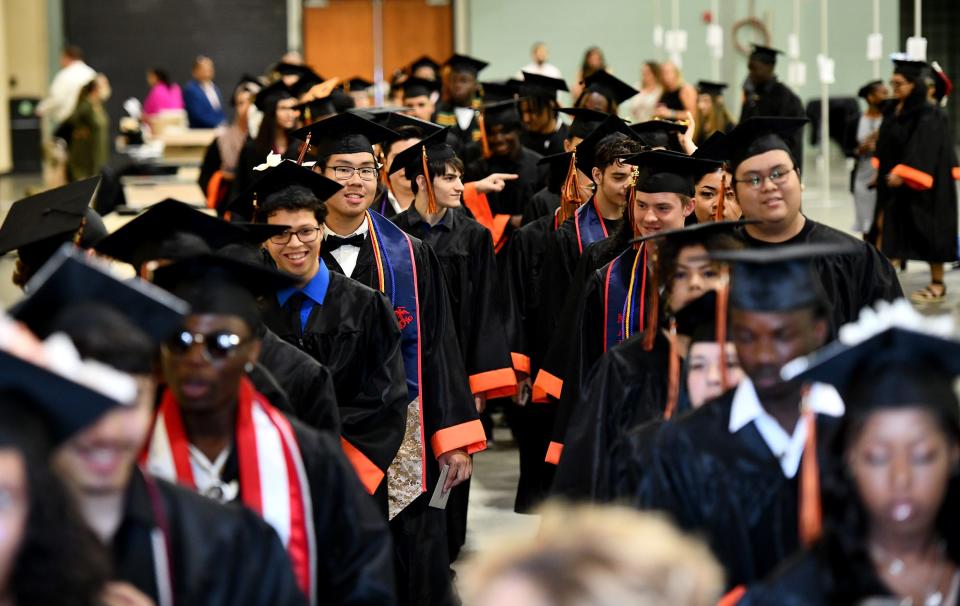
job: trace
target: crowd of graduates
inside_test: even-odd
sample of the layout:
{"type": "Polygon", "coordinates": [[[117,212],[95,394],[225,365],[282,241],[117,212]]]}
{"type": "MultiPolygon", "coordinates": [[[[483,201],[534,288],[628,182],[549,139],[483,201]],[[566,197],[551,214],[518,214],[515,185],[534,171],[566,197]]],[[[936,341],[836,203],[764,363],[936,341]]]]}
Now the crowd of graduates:
{"type": "MultiPolygon", "coordinates": [[[[0,229],[0,251],[18,253],[16,279],[25,295],[0,321],[0,524],[0,595],[13,604],[458,604],[461,585],[450,569],[465,543],[472,461],[486,449],[501,413],[519,448],[516,512],[533,514],[548,498],[622,507],[549,509],[536,547],[484,554],[464,587],[476,604],[717,603],[766,604],[852,604],[881,595],[928,606],[958,603],[960,551],[953,515],[960,462],[960,410],[952,381],[960,371],[960,347],[948,322],[924,319],[905,301],[895,269],[873,244],[812,220],[802,212],[801,132],[806,122],[771,82],[776,52],[759,46],[750,57],[751,72],[767,74],[752,92],[757,110],[723,132],[697,129],[692,114],[631,124],[617,116],[617,106],[638,92],[602,69],[586,78],[572,107],[557,106],[563,80],[527,72],[517,81],[479,82],[485,62],[466,56],[416,61],[397,90],[403,107],[356,107],[349,90],[297,63],[280,62],[268,77],[246,77],[232,93],[238,113],[253,104],[264,114],[257,135],[213,142],[203,163],[208,213],[168,198],[108,234],[90,205],[99,192],[97,176],[15,202],[0,229]],[[660,519],[639,524],[630,510],[656,511],[707,545],[683,536],[660,519]]],[[[935,158],[902,155],[880,192],[936,190],[957,217],[950,150],[935,158]]],[[[899,60],[894,75],[912,83],[893,112],[925,95],[926,63],[899,60]]],[[[902,208],[889,198],[887,226],[902,208]]]]}

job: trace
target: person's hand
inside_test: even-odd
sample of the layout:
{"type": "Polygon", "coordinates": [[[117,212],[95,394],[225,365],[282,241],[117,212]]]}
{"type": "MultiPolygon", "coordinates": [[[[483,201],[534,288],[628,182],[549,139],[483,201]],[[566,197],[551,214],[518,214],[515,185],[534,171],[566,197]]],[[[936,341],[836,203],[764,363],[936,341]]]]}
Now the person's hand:
{"type": "Polygon", "coordinates": [[[493,173],[482,179],[476,182],[477,193],[483,194],[499,192],[505,188],[506,182],[518,179],[520,175],[505,173],[493,173]]]}
{"type": "Polygon", "coordinates": [[[654,116],[663,119],[673,119],[675,111],[662,104],[658,104],[654,111],[654,116]]]}
{"type": "Polygon", "coordinates": [[[457,449],[441,454],[438,460],[441,466],[448,465],[450,466],[446,480],[442,492],[446,492],[470,478],[472,474],[472,460],[463,450],[457,449]]]}
{"type": "Polygon", "coordinates": [[[696,129],[696,122],[692,112],[687,111],[683,119],[687,121],[687,127],[680,139],[681,146],[688,155],[692,155],[696,150],[697,148],[693,141],[695,129],[696,129]]]}
{"type": "Polygon", "coordinates": [[[103,591],[99,597],[101,602],[104,606],[155,606],[154,601],[131,584],[124,582],[112,581],[106,583],[103,591]]]}
{"type": "Polygon", "coordinates": [[[899,187],[903,185],[903,180],[900,176],[893,173],[887,173],[886,178],[886,182],[888,186],[894,188],[899,187]]]}
{"type": "Polygon", "coordinates": [[[478,414],[482,414],[485,410],[487,401],[487,397],[486,393],[482,393],[474,396],[474,400],[476,409],[478,414]]]}

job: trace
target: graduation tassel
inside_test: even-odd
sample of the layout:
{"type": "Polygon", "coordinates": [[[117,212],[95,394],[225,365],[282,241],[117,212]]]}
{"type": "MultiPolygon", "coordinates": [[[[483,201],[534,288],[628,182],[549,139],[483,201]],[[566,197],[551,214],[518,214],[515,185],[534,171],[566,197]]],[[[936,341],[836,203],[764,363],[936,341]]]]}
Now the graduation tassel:
{"type": "Polygon", "coordinates": [[[804,386],[801,401],[801,421],[806,424],[807,432],[800,472],[799,532],[801,545],[808,548],[819,539],[822,533],[822,509],[820,491],[819,467],[817,457],[817,442],[815,416],[813,410],[808,404],[809,388],[804,386]]]}
{"type": "Polygon", "coordinates": [[[297,166],[302,166],[306,153],[310,146],[310,142],[312,137],[312,133],[308,132],[305,140],[300,150],[297,161],[297,166]]]}
{"type": "Polygon", "coordinates": [[[721,179],[721,186],[718,195],[719,196],[713,220],[718,222],[723,220],[725,209],[725,201],[726,179],[726,172],[722,172],[721,179]]]}
{"type": "Polygon", "coordinates": [[[492,154],[490,148],[485,127],[484,114],[482,110],[478,110],[476,115],[478,127],[480,132],[480,139],[482,154],[484,158],[490,158],[492,154]]]}
{"type": "Polygon", "coordinates": [[[576,165],[576,152],[574,151],[571,155],[568,171],[560,192],[560,206],[558,216],[560,225],[567,219],[573,216],[576,210],[582,203],[576,165]]]}
{"type": "Polygon", "coordinates": [[[652,350],[658,328],[658,321],[660,301],[660,296],[657,271],[655,269],[658,262],[658,254],[654,246],[650,256],[651,262],[649,269],[644,262],[644,271],[649,271],[650,281],[650,300],[645,320],[643,349],[648,352],[652,350]]]}
{"type": "Polygon", "coordinates": [[[679,394],[680,368],[680,360],[677,343],[676,319],[671,317],[669,323],[668,337],[669,341],[668,384],[667,401],[664,412],[664,420],[670,420],[675,412],[678,404],[679,394]]]}
{"type": "Polygon", "coordinates": [[[437,213],[437,203],[431,177],[428,166],[428,159],[426,146],[422,146],[422,165],[426,186],[426,190],[428,198],[427,211],[430,215],[437,213]]]}
{"type": "Polygon", "coordinates": [[[717,290],[716,317],[715,320],[717,342],[719,346],[721,354],[720,374],[721,388],[724,392],[728,390],[729,386],[726,359],[727,323],[727,315],[729,296],[729,265],[723,264],[720,270],[720,278],[717,290]]]}
{"type": "MultiPolygon", "coordinates": [[[[631,182],[629,187],[628,196],[626,204],[627,208],[627,220],[629,220],[634,238],[642,236],[639,230],[635,219],[636,185],[639,178],[639,167],[633,169],[631,176],[631,182]]],[[[638,251],[642,243],[633,243],[633,248],[638,251]]]]}

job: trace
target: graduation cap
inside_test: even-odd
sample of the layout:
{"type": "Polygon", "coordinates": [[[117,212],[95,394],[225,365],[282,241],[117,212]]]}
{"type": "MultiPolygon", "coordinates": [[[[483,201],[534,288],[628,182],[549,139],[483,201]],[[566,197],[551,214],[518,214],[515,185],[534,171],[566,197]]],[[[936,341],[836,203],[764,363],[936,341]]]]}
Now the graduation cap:
{"type": "Polygon", "coordinates": [[[571,151],[569,152],[562,152],[544,156],[537,161],[537,166],[547,166],[549,170],[548,182],[552,191],[558,191],[567,175],[570,161],[575,152],[571,151]]]}
{"type": "Polygon", "coordinates": [[[686,131],[688,124],[684,122],[659,119],[655,119],[630,125],[631,129],[645,146],[653,148],[665,148],[678,152],[682,151],[677,135],[686,131]]]}
{"type": "MultiPolygon", "coordinates": [[[[299,185],[311,190],[320,202],[325,201],[343,187],[340,183],[321,175],[290,160],[284,160],[277,166],[264,170],[256,180],[235,198],[230,201],[227,208],[240,216],[259,219],[262,213],[270,213],[269,209],[265,209],[261,206],[268,196],[292,185],[299,185]]],[[[350,114],[340,114],[345,116],[350,114]]]]}
{"type": "Polygon", "coordinates": [[[858,90],[857,95],[860,98],[866,100],[867,98],[876,87],[883,84],[883,80],[876,79],[869,82],[864,85],[858,90]]]}
{"type": "Polygon", "coordinates": [[[380,143],[396,136],[394,132],[354,113],[346,112],[323,118],[292,133],[293,137],[310,142],[317,150],[318,156],[325,157],[335,154],[345,154],[365,152],[373,155],[373,144],[380,143]]]}
{"type": "Polygon", "coordinates": [[[610,114],[605,113],[585,108],[559,108],[558,112],[569,115],[573,118],[568,130],[569,136],[584,139],[595,129],[597,125],[607,118],[610,114]]]}
{"type": "Polygon", "coordinates": [[[487,104],[482,107],[482,111],[484,122],[486,127],[496,126],[519,127],[522,122],[516,101],[512,100],[507,100],[498,102],[487,104]]]}
{"type": "Polygon", "coordinates": [[[564,79],[554,78],[538,74],[528,73],[530,72],[522,72],[523,79],[520,83],[520,95],[527,97],[534,97],[548,99],[556,99],[557,91],[570,91],[564,79]]]}
{"type": "Polygon", "coordinates": [[[637,191],[647,193],[674,193],[690,197],[695,195],[694,175],[718,169],[722,166],[720,162],[695,158],[687,155],[666,151],[658,150],[654,151],[645,151],[625,159],[625,163],[635,165],[640,168],[640,174],[635,186],[637,191]]]}
{"type": "Polygon", "coordinates": [[[373,82],[362,77],[356,76],[351,78],[345,83],[345,87],[348,92],[363,92],[375,85],[373,82]]]}
{"type": "Polygon", "coordinates": [[[249,74],[243,74],[237,84],[234,86],[230,101],[231,106],[235,106],[236,102],[235,98],[237,93],[242,90],[255,95],[262,89],[263,85],[259,79],[249,74]]]}
{"type": "Polygon", "coordinates": [[[434,93],[440,91],[440,82],[420,78],[411,76],[404,81],[401,85],[404,98],[413,98],[423,96],[430,96],[434,93]]]}
{"type": "Polygon", "coordinates": [[[721,131],[717,130],[707,138],[707,140],[691,155],[695,158],[725,162],[729,155],[729,149],[726,143],[727,135],[721,131]]]}
{"type": "Polygon", "coordinates": [[[273,66],[272,70],[282,76],[287,76],[294,75],[302,77],[315,72],[308,66],[303,64],[297,64],[285,62],[279,62],[273,66]]]}
{"type": "Polygon", "coordinates": [[[412,77],[418,69],[425,67],[432,69],[435,74],[439,73],[440,65],[429,56],[423,55],[409,64],[407,70],[412,77]]]}
{"type": "Polygon", "coordinates": [[[697,90],[699,94],[707,94],[713,96],[717,96],[722,95],[724,90],[729,86],[726,83],[702,80],[697,82],[697,90]]]}
{"type": "Polygon", "coordinates": [[[331,97],[327,96],[322,98],[316,99],[295,105],[294,109],[300,111],[304,124],[308,126],[318,120],[330,115],[337,113],[335,106],[331,97]]]}
{"type": "Polygon", "coordinates": [[[687,304],[672,315],[676,321],[676,328],[677,334],[689,337],[692,343],[707,342],[715,342],[717,338],[717,331],[716,312],[718,299],[716,290],[710,290],[687,304]]]}
{"type": "Polygon", "coordinates": [[[429,161],[435,162],[453,160],[456,156],[455,150],[447,142],[447,129],[445,128],[431,134],[412,146],[397,154],[392,163],[389,174],[393,174],[403,168],[406,178],[412,181],[421,173],[425,176],[428,199],[428,214],[437,212],[436,198],[433,190],[432,177],[429,171],[429,161]]]}
{"type": "Polygon", "coordinates": [[[638,140],[637,136],[623,120],[611,113],[594,128],[592,132],[576,146],[576,166],[586,174],[590,175],[595,162],[596,148],[603,139],[618,132],[629,139],[638,140]]]}
{"type": "Polygon", "coordinates": [[[458,54],[454,54],[443,64],[455,72],[464,72],[472,74],[475,76],[481,71],[489,65],[489,63],[466,55],[458,54]]]}
{"type": "Polygon", "coordinates": [[[56,330],[54,323],[59,313],[75,305],[90,303],[105,305],[120,313],[158,344],[180,326],[184,315],[190,311],[188,305],[157,286],[138,278],[122,281],[116,278],[104,263],[89,259],[77,251],[64,247],[29,281],[29,294],[10,309],[11,316],[25,324],[34,334],[43,339],[56,330]]]}
{"type": "Polygon", "coordinates": [[[270,236],[259,239],[264,234],[259,231],[253,232],[204,213],[182,202],[168,198],[152,206],[101,241],[94,247],[97,252],[139,268],[146,262],[159,259],[167,242],[178,234],[191,234],[200,238],[213,250],[231,243],[245,242],[259,245],[270,236]]]}
{"type": "Polygon", "coordinates": [[[295,285],[297,278],[268,267],[247,262],[221,254],[207,254],[190,258],[158,268],[154,275],[154,282],[187,302],[193,314],[210,314],[233,315],[242,318],[255,332],[260,324],[260,315],[257,303],[257,297],[272,295],[278,290],[295,285]]]}
{"type": "Polygon", "coordinates": [[[902,75],[911,80],[917,81],[929,75],[930,66],[927,62],[907,59],[898,59],[893,59],[894,68],[893,73],[902,75]]]}
{"type": "Polygon", "coordinates": [[[711,259],[731,263],[730,307],[759,312],[786,312],[827,303],[820,281],[813,267],[813,261],[824,257],[858,253],[857,249],[848,244],[824,244],[818,243],[752,248],[733,251],[711,251],[711,259]]]}
{"type": "Polygon", "coordinates": [[[751,157],[775,150],[783,150],[792,155],[788,142],[809,120],[804,117],[752,117],[743,121],[728,133],[725,141],[732,171],[745,160],[751,157]]]}
{"type": "Polygon", "coordinates": [[[754,44],[753,49],[750,56],[750,60],[754,60],[771,65],[775,65],[777,60],[777,55],[784,54],[783,51],[769,47],[754,44]]]}
{"type": "Polygon", "coordinates": [[[732,234],[736,228],[755,222],[747,220],[737,220],[735,221],[717,221],[694,224],[678,229],[663,231],[646,236],[635,238],[629,242],[633,244],[651,240],[660,240],[669,241],[682,247],[693,244],[702,244],[708,239],[718,234],[732,234]]]}
{"type": "Polygon", "coordinates": [[[311,70],[308,72],[301,76],[290,88],[291,92],[298,98],[306,93],[315,86],[322,83],[323,79],[317,74],[311,70]]]}
{"type": "Polygon", "coordinates": [[[512,80],[506,81],[486,81],[480,83],[483,98],[485,102],[492,103],[500,101],[504,101],[513,100],[519,92],[516,82],[512,80]]]}
{"type": "Polygon", "coordinates": [[[254,101],[255,106],[261,111],[265,112],[269,111],[271,104],[275,106],[278,101],[288,98],[295,98],[296,96],[288,86],[282,80],[278,80],[261,89],[256,95],[254,101]]]}
{"type": "Polygon", "coordinates": [[[87,214],[87,210],[95,197],[100,183],[100,177],[92,177],[21,199],[12,205],[0,229],[0,254],[22,249],[33,244],[46,244],[53,240],[53,250],[63,242],[70,240],[81,226],[87,214]]]}
{"type": "Polygon", "coordinates": [[[604,70],[599,70],[588,76],[584,81],[585,87],[584,94],[591,92],[596,92],[609,99],[619,105],[634,96],[640,93],[638,90],[604,70]]]}
{"type": "Polygon", "coordinates": [[[421,137],[426,137],[444,129],[435,123],[423,120],[407,114],[398,111],[394,108],[387,116],[385,122],[385,126],[393,131],[405,127],[410,127],[418,129],[421,133],[421,137]]]}

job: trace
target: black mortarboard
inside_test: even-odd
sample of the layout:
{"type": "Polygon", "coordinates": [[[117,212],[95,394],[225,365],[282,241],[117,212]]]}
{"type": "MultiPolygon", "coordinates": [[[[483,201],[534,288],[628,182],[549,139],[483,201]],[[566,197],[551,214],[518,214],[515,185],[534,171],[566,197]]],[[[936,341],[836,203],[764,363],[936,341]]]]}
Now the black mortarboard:
{"type": "Polygon", "coordinates": [[[788,117],[751,117],[738,124],[733,130],[728,133],[725,142],[729,155],[730,164],[733,171],[742,162],[748,158],[775,150],[782,150],[792,154],[787,139],[791,139],[799,129],[808,122],[808,118],[788,117]]]}
{"type": "Polygon", "coordinates": [[[929,75],[930,67],[927,62],[921,61],[902,59],[894,59],[894,73],[902,75],[912,80],[917,81],[929,75]]]}
{"type": "Polygon", "coordinates": [[[725,162],[729,156],[729,150],[726,144],[727,135],[721,131],[714,131],[700,147],[692,154],[695,158],[725,162]]]}
{"type": "Polygon", "coordinates": [[[95,250],[99,253],[130,264],[138,268],[144,263],[159,259],[160,251],[168,240],[181,233],[193,234],[201,239],[213,250],[231,243],[247,242],[259,244],[267,238],[256,240],[260,234],[251,234],[242,228],[207,214],[177,200],[167,199],[152,206],[98,243],[95,250]]]}
{"type": "Polygon", "coordinates": [[[873,80],[867,83],[860,88],[857,93],[857,96],[862,99],[866,100],[867,98],[876,87],[883,84],[883,80],[873,80]]]}
{"type": "Polygon", "coordinates": [[[507,81],[486,81],[480,83],[483,98],[485,102],[490,103],[501,101],[513,100],[519,92],[515,81],[511,80],[507,81]]]}
{"type": "Polygon", "coordinates": [[[362,77],[356,76],[349,79],[345,84],[345,88],[350,92],[362,92],[368,89],[374,85],[373,82],[362,77]]]}
{"type": "Polygon", "coordinates": [[[757,312],[783,312],[829,303],[825,298],[821,284],[813,266],[813,260],[822,257],[857,253],[857,249],[848,244],[795,244],[770,247],[749,248],[732,251],[715,251],[710,254],[713,259],[731,263],[730,307],[757,312]]]}
{"type": "Polygon", "coordinates": [[[431,57],[424,55],[410,63],[408,67],[408,71],[412,76],[420,67],[430,67],[435,73],[439,73],[440,65],[434,60],[431,57]]]}
{"type": "Polygon", "coordinates": [[[595,160],[596,148],[602,140],[611,135],[618,133],[630,139],[637,140],[637,136],[623,120],[612,114],[607,116],[605,120],[596,125],[592,132],[577,145],[576,152],[576,166],[587,175],[591,175],[595,160]]]}
{"type": "Polygon", "coordinates": [[[631,130],[636,134],[638,138],[646,147],[655,148],[665,148],[674,151],[682,151],[677,135],[686,131],[687,124],[668,120],[654,119],[630,125],[631,130]]]}
{"type": "Polygon", "coordinates": [[[296,64],[284,62],[280,62],[275,64],[272,70],[282,76],[292,75],[303,76],[314,72],[309,66],[302,64],[296,64]]]}
{"type": "Polygon", "coordinates": [[[484,105],[482,109],[485,129],[494,126],[501,126],[517,128],[521,127],[522,121],[518,110],[517,103],[513,100],[507,100],[484,105]]]}
{"type": "Polygon", "coordinates": [[[559,112],[572,116],[573,120],[569,126],[568,132],[570,137],[585,139],[609,114],[585,108],[558,108],[559,112]]]}
{"type": "Polygon", "coordinates": [[[321,77],[311,70],[300,77],[290,88],[291,92],[298,98],[308,92],[313,87],[323,82],[321,77]]]}
{"type": "Polygon", "coordinates": [[[952,407],[951,417],[955,417],[958,404],[956,393],[953,388],[954,380],[960,373],[960,342],[899,327],[891,327],[852,346],[836,341],[810,355],[790,362],[782,370],[785,380],[797,380],[805,382],[822,382],[834,385],[849,408],[872,408],[911,405],[928,405],[952,407]]]}
{"type": "Polygon", "coordinates": [[[674,313],[677,334],[690,337],[691,343],[706,342],[716,342],[717,314],[716,310],[717,302],[717,291],[709,290],[674,313]]]}
{"type": "Polygon", "coordinates": [[[404,169],[406,178],[413,180],[417,176],[423,173],[422,157],[424,148],[429,160],[450,160],[456,156],[455,150],[447,142],[447,129],[443,128],[423,138],[417,143],[397,154],[392,163],[389,175],[404,169]]]}
{"type": "Polygon", "coordinates": [[[287,98],[295,98],[295,94],[291,90],[282,80],[278,80],[261,89],[255,96],[254,103],[259,110],[263,112],[268,111],[270,105],[274,105],[280,100],[287,98]]]}
{"type": "Polygon", "coordinates": [[[697,90],[699,94],[706,94],[714,96],[722,95],[724,90],[729,86],[726,83],[702,80],[697,82],[697,90]]]}
{"type": "Polygon", "coordinates": [[[321,98],[298,104],[294,108],[300,111],[304,123],[308,125],[327,116],[337,113],[331,96],[321,98]]]}
{"type": "Polygon", "coordinates": [[[335,154],[345,154],[365,152],[373,154],[373,144],[380,143],[396,136],[392,131],[358,115],[347,112],[327,117],[317,121],[292,133],[295,138],[306,140],[308,134],[312,135],[311,145],[316,148],[318,157],[325,157],[335,154]]]}
{"type": "Polygon", "coordinates": [[[429,96],[440,90],[440,83],[436,81],[428,80],[416,77],[408,77],[401,85],[404,98],[411,98],[423,96],[429,96]]]}
{"type": "Polygon", "coordinates": [[[538,166],[546,165],[549,169],[548,181],[549,189],[555,192],[559,191],[568,174],[570,162],[570,158],[573,152],[562,152],[545,156],[536,161],[538,166]]]}
{"type": "Polygon", "coordinates": [[[645,151],[625,159],[626,163],[638,166],[640,170],[640,175],[635,185],[637,192],[652,193],[674,193],[690,197],[695,195],[694,175],[711,170],[711,167],[718,168],[722,165],[717,161],[699,159],[683,154],[657,150],[655,151],[645,151]]]}
{"type": "Polygon", "coordinates": [[[466,55],[454,54],[444,63],[444,66],[449,66],[452,71],[461,72],[466,72],[475,75],[480,71],[487,67],[489,63],[466,55]]]}
{"type": "Polygon", "coordinates": [[[566,83],[563,79],[555,78],[526,72],[522,72],[524,78],[520,83],[520,94],[525,97],[536,97],[555,100],[558,91],[568,91],[569,89],[566,83]]]}
{"type": "Polygon", "coordinates": [[[92,424],[106,412],[119,404],[111,398],[6,352],[0,350],[0,416],[4,431],[11,433],[12,429],[21,430],[19,420],[39,420],[44,428],[42,432],[45,436],[30,434],[32,438],[41,437],[49,438],[50,443],[43,445],[32,444],[33,447],[55,447],[68,439],[74,434],[92,424]]]}
{"type": "Polygon", "coordinates": [[[604,70],[598,70],[589,76],[584,80],[585,88],[585,92],[597,92],[619,104],[640,93],[638,90],[604,70]]]}
{"type": "Polygon", "coordinates": [[[783,51],[768,47],[754,44],[750,57],[751,60],[756,60],[766,64],[775,65],[776,63],[778,54],[783,54],[783,51]]]}
{"type": "Polygon", "coordinates": [[[170,335],[180,324],[190,306],[158,287],[138,278],[122,281],[113,276],[105,264],[85,258],[83,254],[65,246],[30,279],[28,290],[29,294],[10,309],[10,315],[22,322],[39,338],[47,338],[54,330],[54,323],[61,311],[75,305],[87,303],[97,303],[113,308],[149,336],[158,344],[170,335]]]}
{"type": "Polygon", "coordinates": [[[702,243],[707,239],[717,234],[727,233],[732,234],[735,228],[752,223],[754,221],[736,220],[734,221],[716,221],[694,224],[678,229],[657,232],[647,236],[637,237],[630,241],[631,244],[643,242],[649,240],[666,240],[679,243],[683,246],[690,244],[702,243]]]}
{"type": "Polygon", "coordinates": [[[232,212],[247,218],[253,218],[261,208],[263,201],[271,194],[293,185],[300,185],[312,191],[319,201],[324,202],[342,188],[342,184],[323,176],[290,160],[284,160],[277,166],[261,171],[252,184],[230,201],[227,208],[232,212]]]}
{"type": "Polygon", "coordinates": [[[100,176],[78,181],[19,200],[12,205],[0,229],[0,255],[29,245],[54,240],[50,253],[63,242],[69,241],[80,227],[99,188],[100,176]]]}
{"type": "Polygon", "coordinates": [[[437,124],[414,117],[400,112],[393,108],[394,111],[390,112],[387,117],[385,123],[386,127],[394,131],[403,127],[412,127],[418,129],[421,133],[421,137],[425,137],[444,129],[437,124]]]}

